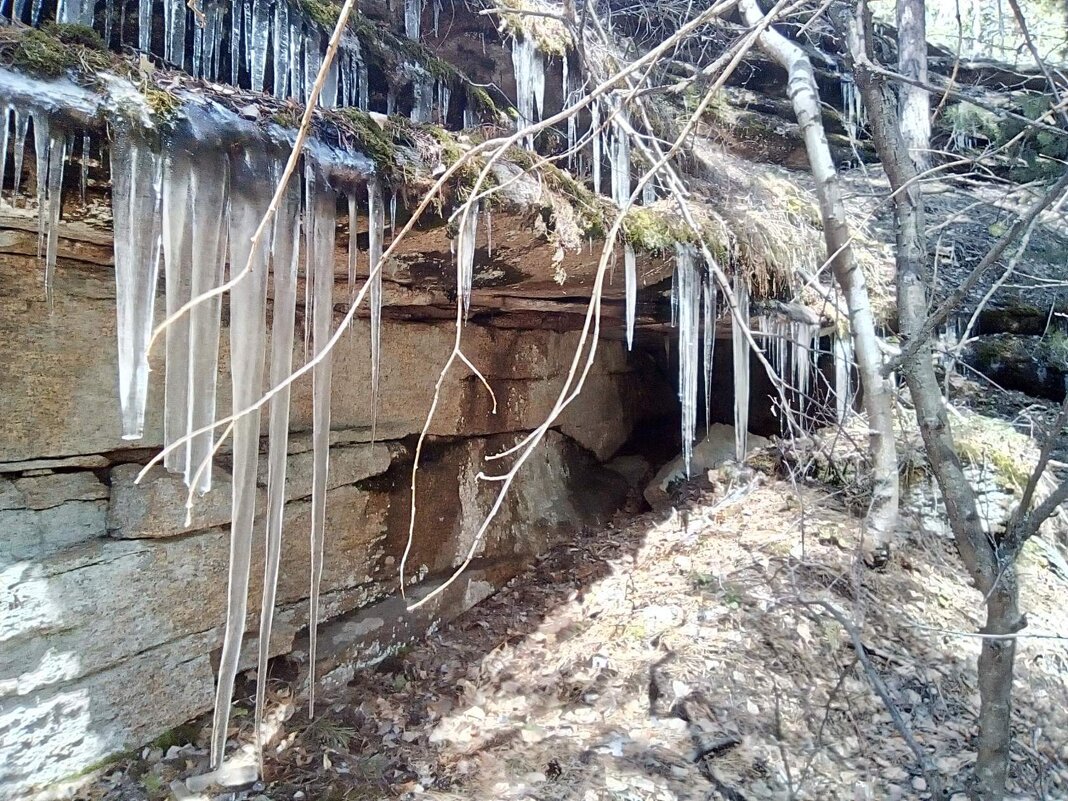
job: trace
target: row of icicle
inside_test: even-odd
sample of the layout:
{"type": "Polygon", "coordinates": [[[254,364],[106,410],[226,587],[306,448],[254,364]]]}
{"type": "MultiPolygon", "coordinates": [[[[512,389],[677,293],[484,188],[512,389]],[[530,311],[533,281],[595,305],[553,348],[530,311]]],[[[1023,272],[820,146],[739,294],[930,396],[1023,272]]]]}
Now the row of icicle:
{"type": "MultiPolygon", "coordinates": [[[[270,238],[250,253],[252,239],[282,172],[282,160],[251,149],[229,156],[166,146],[162,157],[138,140],[135,132],[124,132],[112,146],[112,171],[121,373],[134,372],[133,397],[123,399],[124,430],[128,436],[140,435],[147,378],[145,345],[152,326],[154,271],[143,268],[158,263],[161,251],[166,272],[166,306],[169,316],[190,300],[224,282],[224,266],[229,263],[231,280],[250,263],[252,270],[229,291],[231,372],[234,411],[253,407],[264,391],[267,333],[266,306],[268,270],[274,286],[268,385],[277,387],[291,375],[298,268],[303,263],[306,288],[305,325],[310,327],[312,368],[313,458],[311,545],[309,686],[314,697],[316,640],[329,463],[331,359],[325,348],[333,333],[335,231],[339,196],[313,165],[306,166],[303,193],[298,181],[292,181],[274,218],[270,238]]],[[[200,493],[211,487],[210,459],[217,446],[212,430],[196,433],[214,422],[221,298],[217,296],[196,305],[166,329],[165,449],[186,436],[187,445],[168,452],[164,464],[200,493]]],[[[260,417],[258,410],[235,420],[232,431],[233,493],[228,609],[216,701],[212,751],[214,766],[222,760],[230,702],[244,630],[255,516],[260,417]]],[[[280,559],[289,417],[289,388],[272,398],[269,415],[266,556],[259,643],[260,709],[280,559]]],[[[381,187],[373,176],[367,181],[368,267],[381,257],[384,221],[381,187]]],[[[377,406],[382,292],[380,278],[375,279],[370,291],[371,325],[372,405],[377,406]]],[[[357,198],[350,193],[350,278],[355,278],[355,231],[357,198]]]]}

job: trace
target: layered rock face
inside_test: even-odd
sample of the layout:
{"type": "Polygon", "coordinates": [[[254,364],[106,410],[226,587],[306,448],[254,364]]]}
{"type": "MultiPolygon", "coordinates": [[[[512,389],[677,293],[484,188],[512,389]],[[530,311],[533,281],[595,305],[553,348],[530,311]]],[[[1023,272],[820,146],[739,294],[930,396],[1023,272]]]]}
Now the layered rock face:
{"type": "MultiPolygon", "coordinates": [[[[81,238],[82,257],[61,258],[52,312],[42,300],[38,262],[12,245],[0,256],[0,361],[5,376],[0,399],[0,635],[0,798],[59,781],[118,751],[138,745],[211,708],[225,606],[230,510],[229,457],[225,445],[216,458],[213,490],[197,500],[187,524],[182,478],[155,467],[135,486],[136,476],[161,443],[162,370],[153,371],[144,439],[122,441],[116,387],[114,285],[105,245],[81,238]]],[[[596,523],[621,505],[628,488],[620,476],[603,467],[643,418],[669,402],[671,390],[639,353],[628,354],[620,342],[604,341],[582,395],[566,410],[514,484],[498,517],[478,546],[472,570],[435,603],[411,617],[398,597],[398,568],[408,537],[412,451],[455,334],[452,320],[437,321],[428,306],[420,314],[387,305],[376,442],[372,443],[367,322],[358,319],[335,353],[332,401],[333,422],[322,602],[321,671],[357,669],[488,595],[556,539],[579,526],[596,523]]],[[[497,397],[498,412],[476,376],[456,373],[445,382],[417,482],[418,515],[407,575],[415,598],[441,583],[466,556],[498,485],[477,481],[478,471],[495,469],[482,458],[515,443],[522,434],[540,425],[555,402],[579,336],[568,324],[548,325],[543,311],[537,328],[523,328],[523,316],[499,317],[464,328],[465,352],[482,371],[497,397]]],[[[307,614],[311,477],[311,388],[296,384],[292,409],[284,552],[271,652],[299,652],[307,614]]],[[[254,552],[245,667],[253,663],[262,574],[262,544],[254,552]]],[[[230,410],[229,382],[220,379],[219,412],[230,410]]],[[[299,336],[295,364],[305,359],[299,336]]],[[[224,343],[220,371],[229,371],[224,343]]],[[[267,481],[264,453],[259,482],[267,481]]],[[[74,254],[73,238],[60,256],[74,254]]],[[[22,242],[9,228],[7,242],[22,242]]]]}

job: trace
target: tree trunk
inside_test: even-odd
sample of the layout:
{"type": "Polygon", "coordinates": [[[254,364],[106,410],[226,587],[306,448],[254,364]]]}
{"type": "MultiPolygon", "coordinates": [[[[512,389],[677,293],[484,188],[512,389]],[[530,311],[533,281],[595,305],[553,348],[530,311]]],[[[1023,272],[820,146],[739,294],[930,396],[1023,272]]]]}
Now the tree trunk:
{"type": "MultiPolygon", "coordinates": [[[[955,451],[951,428],[936,376],[930,339],[926,337],[901,367],[915,407],[915,411],[927,455],[941,492],[958,551],[977,589],[986,597],[987,623],[982,632],[995,635],[1013,634],[1024,625],[1018,611],[1018,591],[1014,569],[1015,553],[1003,553],[983,529],[973,491],[955,451]]],[[[895,119],[894,102],[877,75],[867,67],[870,63],[867,5],[861,1],[855,15],[851,7],[838,2],[832,9],[833,22],[845,35],[853,64],[854,78],[866,104],[874,143],[894,194],[898,310],[902,336],[906,342],[921,335],[927,313],[927,253],[922,199],[916,169],[895,119]]],[[[979,665],[980,706],[979,747],[972,797],[980,801],[1000,801],[1004,798],[1009,748],[1014,639],[984,639],[979,665]]]]}
{"type": "MultiPolygon", "coordinates": [[[[898,71],[904,76],[927,83],[927,49],[924,0],[897,0],[898,54],[898,71]]],[[[903,84],[899,89],[900,128],[913,163],[921,172],[929,167],[930,118],[929,97],[926,91],[916,86],[903,84]]]]}
{"type": "MultiPolygon", "coordinates": [[[[897,458],[893,428],[892,401],[888,384],[881,372],[881,357],[864,273],[854,259],[850,244],[850,235],[835,166],[831,157],[821,119],[819,94],[811,63],[802,48],[768,27],[758,38],[758,45],[788,71],[788,93],[805,140],[807,153],[817,193],[827,248],[835,278],[842,290],[848,309],[855,354],[861,379],[865,409],[868,418],[873,466],[873,497],[867,520],[867,535],[863,544],[865,559],[871,566],[886,563],[898,521],[899,491],[897,458]]],[[[756,26],[764,17],[755,0],[741,0],[739,6],[748,25],[756,26]]]]}

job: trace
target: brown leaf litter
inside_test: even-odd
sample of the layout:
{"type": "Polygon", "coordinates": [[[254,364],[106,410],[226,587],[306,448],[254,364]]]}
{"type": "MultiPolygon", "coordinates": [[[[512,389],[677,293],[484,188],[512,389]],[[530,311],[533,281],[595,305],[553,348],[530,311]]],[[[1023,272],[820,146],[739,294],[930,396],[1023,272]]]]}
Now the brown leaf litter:
{"type": "MultiPolygon", "coordinates": [[[[216,798],[309,801],[380,799],[611,801],[698,799],[921,799],[930,796],[918,765],[868,681],[849,636],[814,600],[830,603],[859,629],[865,649],[920,746],[928,751],[955,801],[975,761],[976,669],[981,600],[966,582],[950,540],[902,542],[889,568],[880,574],[862,569],[856,548],[859,522],[824,491],[758,475],[751,483],[701,490],[692,485],[670,514],[619,515],[614,524],[559,545],[499,593],[409,651],[357,676],[310,724],[281,677],[272,678],[272,707],[282,731],[267,747],[265,782],[216,798]]],[[[1068,799],[1068,641],[1062,638],[1024,638],[1018,656],[1011,788],[1020,798],[1068,799]]],[[[164,798],[170,780],[194,772],[207,727],[192,742],[119,763],[96,780],[84,798],[111,801],[164,798]]],[[[1033,631],[1063,634],[1068,588],[1031,552],[1021,563],[1023,602],[1033,631]]],[[[252,739],[250,714],[231,731],[238,744],[252,739]]]]}

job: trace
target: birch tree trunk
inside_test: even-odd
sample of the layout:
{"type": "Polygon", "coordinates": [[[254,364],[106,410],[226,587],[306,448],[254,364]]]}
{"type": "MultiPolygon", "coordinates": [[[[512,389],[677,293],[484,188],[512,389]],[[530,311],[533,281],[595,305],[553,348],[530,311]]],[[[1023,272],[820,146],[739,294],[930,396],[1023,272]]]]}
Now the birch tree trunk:
{"type": "MultiPolygon", "coordinates": [[[[924,0],[897,0],[898,56],[898,71],[904,76],[927,83],[927,49],[924,0]]],[[[930,118],[929,95],[925,90],[913,85],[903,84],[899,89],[899,116],[901,132],[914,165],[921,171],[929,167],[930,118]]]]}
{"type": "MultiPolygon", "coordinates": [[[[893,426],[891,392],[882,372],[873,314],[863,272],[853,257],[849,231],[836,170],[822,125],[819,94],[810,59],[800,47],[769,27],[758,37],[758,46],[788,71],[788,92],[804,139],[817,194],[827,248],[834,276],[842,290],[848,309],[856,359],[861,379],[865,409],[868,419],[873,467],[873,496],[867,519],[867,535],[863,544],[865,559],[869,565],[877,566],[887,561],[898,518],[899,496],[898,468],[893,426]]],[[[740,0],[739,7],[748,26],[756,26],[764,15],[755,0],[740,0]]]]}
{"type": "MultiPolygon", "coordinates": [[[[863,0],[856,10],[840,2],[831,7],[832,17],[848,43],[855,81],[867,108],[872,137],[894,194],[898,311],[902,338],[917,348],[901,367],[909,389],[927,456],[939,486],[959,554],[976,588],[986,599],[986,624],[981,632],[993,635],[1013,635],[1026,624],[1019,612],[1015,554],[1005,550],[984,531],[972,488],[955,451],[952,431],[935,372],[932,343],[923,333],[928,307],[927,251],[923,205],[917,170],[897,123],[893,98],[870,65],[868,17],[863,0]]],[[[1000,801],[1004,798],[1009,756],[1012,679],[1016,640],[1012,637],[984,638],[978,667],[980,696],[979,745],[972,796],[979,801],[1000,801]]]]}

